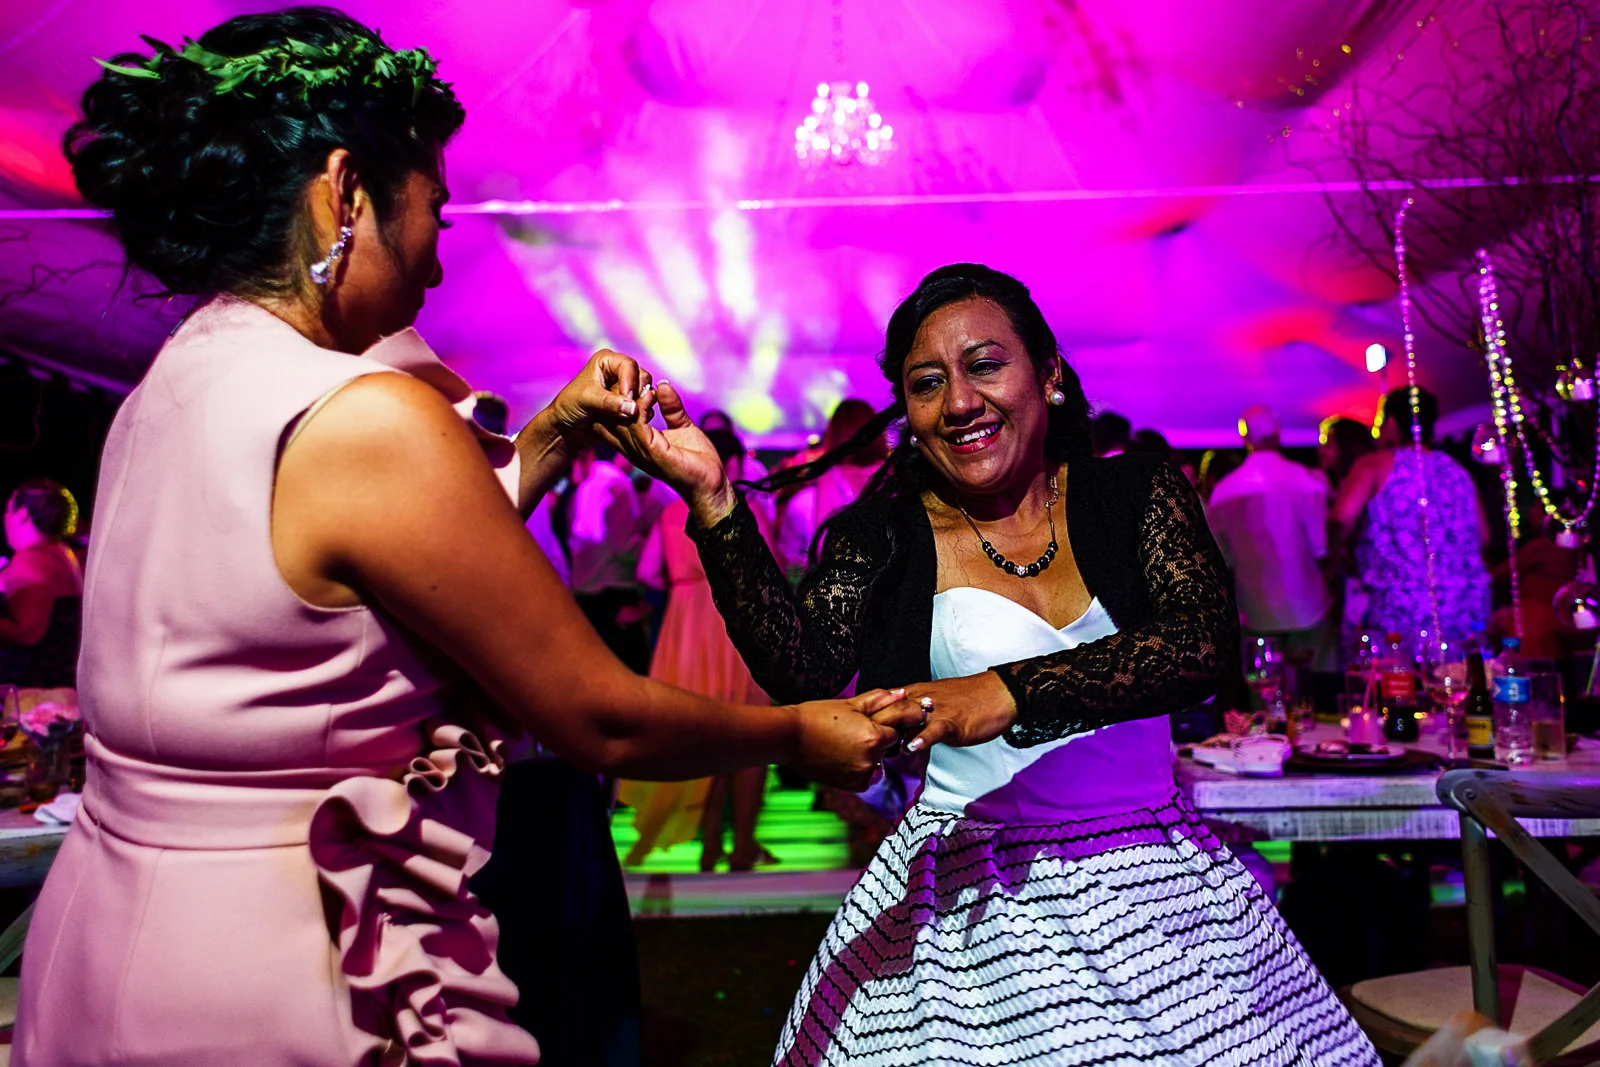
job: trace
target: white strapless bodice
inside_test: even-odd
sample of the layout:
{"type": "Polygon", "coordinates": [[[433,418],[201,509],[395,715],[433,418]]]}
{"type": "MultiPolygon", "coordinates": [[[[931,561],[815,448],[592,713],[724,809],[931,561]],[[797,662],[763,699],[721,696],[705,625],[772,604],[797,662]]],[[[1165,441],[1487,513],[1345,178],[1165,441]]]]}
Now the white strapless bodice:
{"type": "MultiPolygon", "coordinates": [[[[1028,748],[1015,748],[1003,737],[972,747],[933,746],[921,803],[935,809],[992,821],[1012,823],[1048,823],[1165,804],[1174,790],[1169,719],[1165,714],[1113,725],[1028,748]]],[[[1002,664],[1073,648],[1114,635],[1118,628],[1096,597],[1081,617],[1058,630],[1030,609],[989,590],[962,586],[939,593],[934,598],[930,660],[934,679],[968,676],[1002,664]]]]}

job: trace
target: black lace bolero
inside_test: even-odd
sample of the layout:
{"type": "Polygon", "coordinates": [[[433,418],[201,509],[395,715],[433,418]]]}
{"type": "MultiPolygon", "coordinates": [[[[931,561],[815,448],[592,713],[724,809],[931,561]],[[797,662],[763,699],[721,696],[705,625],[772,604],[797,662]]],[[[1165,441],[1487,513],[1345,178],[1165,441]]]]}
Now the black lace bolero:
{"type": "MultiPolygon", "coordinates": [[[[1074,460],[1067,475],[1066,530],[1084,581],[1118,625],[1117,634],[1079,647],[993,668],[1017,700],[1018,717],[1006,735],[1013,745],[1026,747],[1112,723],[1161,715],[1197,704],[1217,691],[1238,656],[1238,619],[1230,579],[1191,484],[1173,464],[1143,456],[1074,460]]],[[[709,530],[688,525],[733,642],[762,688],[784,703],[837,696],[858,672],[860,688],[900,686],[931,679],[929,655],[937,559],[925,507],[916,499],[879,500],[853,509],[831,528],[819,562],[791,589],[742,498],[734,512],[709,530]]]]}

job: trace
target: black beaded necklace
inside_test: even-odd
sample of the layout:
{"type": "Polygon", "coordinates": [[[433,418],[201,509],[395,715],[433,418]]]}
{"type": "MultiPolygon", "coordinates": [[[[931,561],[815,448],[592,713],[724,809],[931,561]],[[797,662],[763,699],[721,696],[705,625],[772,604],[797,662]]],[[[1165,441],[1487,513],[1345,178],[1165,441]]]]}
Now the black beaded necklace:
{"type": "Polygon", "coordinates": [[[1053,510],[1059,498],[1055,473],[1047,476],[1050,494],[1047,503],[1047,518],[1051,535],[1047,549],[1037,560],[1029,564],[1018,564],[1008,560],[994,548],[990,541],[984,537],[972,518],[960,504],[956,505],[979,539],[984,551],[994,565],[1009,574],[1022,578],[1036,577],[1049,567],[1058,551],[1058,546],[1053,517],[1053,510]]]}

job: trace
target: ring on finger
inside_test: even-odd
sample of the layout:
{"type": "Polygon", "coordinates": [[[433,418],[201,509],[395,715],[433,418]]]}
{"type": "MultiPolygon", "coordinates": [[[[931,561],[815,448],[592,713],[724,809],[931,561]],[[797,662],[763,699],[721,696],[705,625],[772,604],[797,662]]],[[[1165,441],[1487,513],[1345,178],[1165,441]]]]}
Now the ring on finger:
{"type": "Polygon", "coordinates": [[[919,699],[919,706],[921,710],[923,723],[926,723],[934,709],[934,702],[931,696],[924,696],[919,699]]]}

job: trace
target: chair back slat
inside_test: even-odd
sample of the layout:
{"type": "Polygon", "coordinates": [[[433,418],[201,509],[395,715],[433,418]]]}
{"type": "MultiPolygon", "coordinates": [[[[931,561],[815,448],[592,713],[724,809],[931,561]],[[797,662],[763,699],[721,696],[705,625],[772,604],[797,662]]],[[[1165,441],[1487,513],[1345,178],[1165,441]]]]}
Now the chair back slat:
{"type": "MultiPolygon", "coordinates": [[[[1506,780],[1526,777],[1505,772],[1496,772],[1468,771],[1467,776],[1451,784],[1452,805],[1478,821],[1490,831],[1527,867],[1568,905],[1596,934],[1600,934],[1600,899],[1514,819],[1500,798],[1514,793],[1518,784],[1506,780]]],[[[1549,817],[1550,808],[1542,806],[1529,817],[1549,817]]],[[[1590,812],[1598,806],[1594,798],[1600,795],[1591,793],[1590,812]]],[[[1444,777],[1450,777],[1464,772],[1452,772],[1444,777]]],[[[1441,781],[1440,794],[1444,794],[1445,786],[1441,781]]]]}
{"type": "Polygon", "coordinates": [[[0,971],[9,968],[21,954],[34,910],[34,904],[30,903],[24,910],[4,931],[0,931],[0,971]]]}
{"type": "Polygon", "coordinates": [[[1436,792],[1442,803],[1459,811],[1466,810],[1460,795],[1463,789],[1475,788],[1479,793],[1493,795],[1505,811],[1519,818],[1569,819],[1600,816],[1600,774],[1571,772],[1517,773],[1475,769],[1448,771],[1437,781],[1436,792]]]}
{"type": "MultiPolygon", "coordinates": [[[[1441,801],[1461,812],[1464,859],[1468,867],[1486,868],[1487,844],[1484,831],[1492,832],[1526,868],[1558,895],[1594,931],[1600,935],[1600,899],[1519,823],[1517,817],[1554,819],[1591,817],[1600,812],[1600,775],[1559,773],[1515,774],[1509,772],[1465,770],[1443,774],[1436,788],[1441,801]]],[[[1497,1019],[1498,1000],[1492,929],[1485,902],[1479,902],[1484,921],[1474,924],[1473,896],[1486,895],[1484,886],[1475,887],[1468,878],[1469,936],[1476,1010],[1497,1019]]],[[[1591,987],[1571,1009],[1530,1037],[1527,1045],[1534,1064],[1552,1060],[1600,1019],[1600,986],[1591,987]]]]}
{"type": "Polygon", "coordinates": [[[1600,984],[1589,990],[1574,1006],[1528,1039],[1529,1052],[1535,1063],[1543,1063],[1558,1055],[1600,1019],[1600,984]]]}

